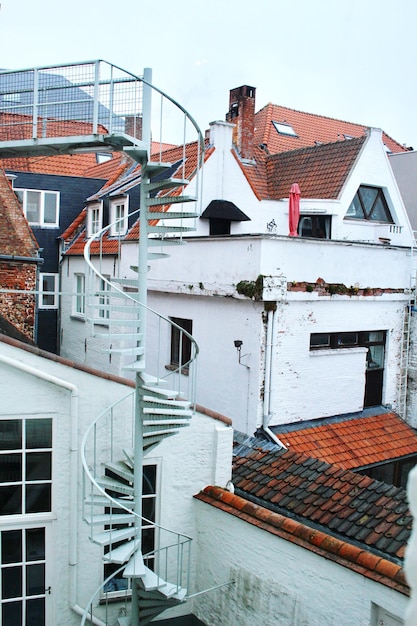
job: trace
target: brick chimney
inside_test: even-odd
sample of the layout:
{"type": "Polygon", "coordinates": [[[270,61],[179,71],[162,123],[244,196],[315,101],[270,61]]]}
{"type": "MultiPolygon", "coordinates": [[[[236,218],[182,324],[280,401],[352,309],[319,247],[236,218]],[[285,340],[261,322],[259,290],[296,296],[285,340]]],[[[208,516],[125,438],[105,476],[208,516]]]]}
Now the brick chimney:
{"type": "Polygon", "coordinates": [[[229,110],[226,116],[226,121],[235,124],[233,132],[233,143],[241,157],[245,159],[253,159],[254,118],[255,114],[255,98],[256,88],[245,85],[240,87],[230,90],[229,105],[229,110]]]}
{"type": "Polygon", "coordinates": [[[125,133],[138,139],[142,139],[142,116],[125,116],[125,133]]]}

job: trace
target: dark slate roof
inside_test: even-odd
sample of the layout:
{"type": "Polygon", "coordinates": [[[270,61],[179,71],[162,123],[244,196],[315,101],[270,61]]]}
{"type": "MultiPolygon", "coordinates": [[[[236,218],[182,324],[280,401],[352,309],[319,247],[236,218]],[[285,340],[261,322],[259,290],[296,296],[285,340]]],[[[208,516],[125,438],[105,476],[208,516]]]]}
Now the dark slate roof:
{"type": "Polygon", "coordinates": [[[230,201],[217,199],[218,200],[212,200],[203,212],[201,216],[202,219],[208,219],[213,218],[234,221],[250,221],[250,218],[237,207],[234,203],[230,201]]]}
{"type": "Polygon", "coordinates": [[[280,449],[274,450],[253,449],[250,445],[241,444],[235,451],[233,482],[236,494],[259,505],[356,546],[397,564],[402,562],[407,541],[410,536],[412,520],[405,490],[372,479],[293,451],[280,449]]]}

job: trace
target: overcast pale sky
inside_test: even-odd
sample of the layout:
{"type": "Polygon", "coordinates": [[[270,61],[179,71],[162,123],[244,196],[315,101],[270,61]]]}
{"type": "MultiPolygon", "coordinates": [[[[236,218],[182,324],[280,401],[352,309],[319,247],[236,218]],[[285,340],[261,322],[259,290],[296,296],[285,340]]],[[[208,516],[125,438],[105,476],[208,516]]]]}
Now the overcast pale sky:
{"type": "Polygon", "coordinates": [[[256,87],[256,110],[270,102],[307,112],[320,114],[383,129],[397,141],[417,148],[417,36],[417,2],[413,0],[145,0],[1,0],[0,21],[0,68],[16,69],[102,59],[118,65],[127,71],[141,75],[144,67],[152,67],[154,84],[181,103],[193,116],[204,130],[212,120],[224,119],[228,106],[228,95],[231,88],[246,84],[256,87]]]}

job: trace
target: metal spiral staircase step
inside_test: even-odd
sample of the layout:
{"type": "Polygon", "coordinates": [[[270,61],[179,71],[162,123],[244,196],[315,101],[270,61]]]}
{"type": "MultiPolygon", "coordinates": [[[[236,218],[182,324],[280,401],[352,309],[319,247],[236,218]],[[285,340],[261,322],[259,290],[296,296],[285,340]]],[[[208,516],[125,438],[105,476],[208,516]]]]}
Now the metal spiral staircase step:
{"type": "Polygon", "coordinates": [[[199,214],[194,212],[169,211],[165,212],[156,210],[148,212],[147,216],[148,220],[171,219],[177,219],[182,220],[187,219],[191,219],[199,217],[199,214]]]}
{"type": "Polygon", "coordinates": [[[183,179],[172,177],[168,178],[164,178],[157,180],[151,179],[149,183],[145,184],[145,188],[146,192],[153,193],[151,192],[159,191],[165,189],[178,187],[185,186],[189,184],[189,179],[183,179]]]}
{"type": "Polygon", "coordinates": [[[147,204],[150,207],[161,206],[175,204],[179,204],[191,202],[196,202],[197,198],[193,196],[159,196],[148,199],[147,204]]]}

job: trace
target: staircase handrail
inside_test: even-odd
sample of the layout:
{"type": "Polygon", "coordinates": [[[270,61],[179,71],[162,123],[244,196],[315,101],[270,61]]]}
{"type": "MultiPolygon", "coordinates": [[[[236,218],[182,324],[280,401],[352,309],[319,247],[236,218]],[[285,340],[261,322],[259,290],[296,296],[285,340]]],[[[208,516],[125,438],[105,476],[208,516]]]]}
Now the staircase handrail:
{"type": "MultiPolygon", "coordinates": [[[[198,344],[191,334],[172,320],[156,311],[147,305],[140,302],[122,289],[116,284],[107,278],[99,272],[92,262],[90,256],[90,249],[93,242],[99,239],[109,230],[127,218],[121,218],[110,224],[104,227],[94,234],[89,237],[84,248],[84,258],[88,266],[93,272],[99,278],[113,289],[138,306],[174,327],[187,337],[193,347],[192,353],[192,357],[185,363],[180,364],[174,372],[178,372],[188,367],[196,359],[199,352],[198,344]]],[[[128,215],[133,216],[140,213],[140,208],[128,215]]],[[[172,371],[167,376],[173,373],[172,371]]]]}
{"type": "Polygon", "coordinates": [[[133,510],[114,498],[106,492],[104,488],[100,486],[93,475],[87,460],[86,453],[86,448],[91,431],[96,428],[99,421],[109,412],[113,410],[116,406],[135,394],[135,390],[133,390],[102,411],[94,421],[90,424],[85,433],[82,440],[80,453],[81,459],[85,474],[90,481],[91,485],[95,488],[112,503],[118,508],[122,509],[129,513],[134,515],[140,519],[157,528],[173,534],[191,541],[192,537],[163,526],[142,516],[137,515],[133,510]]]}

